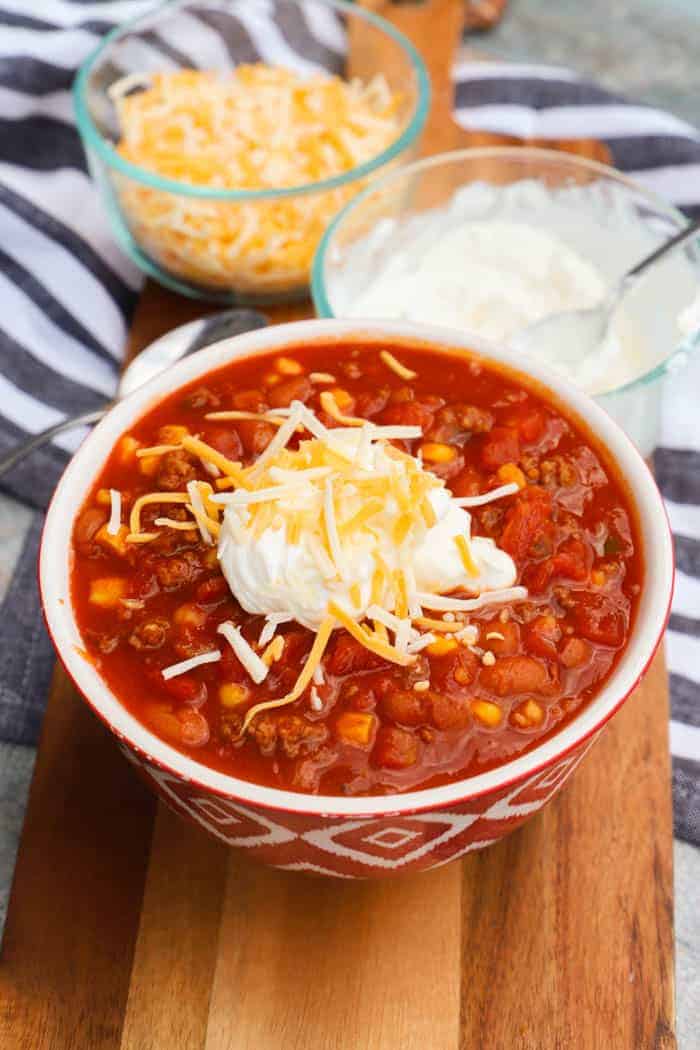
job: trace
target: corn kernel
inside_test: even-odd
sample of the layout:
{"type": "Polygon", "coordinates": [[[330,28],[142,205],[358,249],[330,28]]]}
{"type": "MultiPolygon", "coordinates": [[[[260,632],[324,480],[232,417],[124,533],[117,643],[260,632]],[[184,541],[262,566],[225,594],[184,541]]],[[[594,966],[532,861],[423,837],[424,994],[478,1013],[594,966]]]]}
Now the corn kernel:
{"type": "Polygon", "coordinates": [[[203,625],[207,619],[207,615],[205,611],[192,603],[186,603],[177,607],[173,615],[173,622],[179,626],[198,627],[203,625]]]}
{"type": "Polygon", "coordinates": [[[343,742],[358,747],[365,748],[370,747],[376,718],[373,714],[347,711],[340,715],[336,723],[336,732],[343,742]]]}
{"type": "Polygon", "coordinates": [[[228,708],[233,708],[241,706],[247,703],[249,698],[250,692],[246,686],[238,683],[224,683],[219,688],[218,694],[221,705],[228,708]]]}
{"type": "Polygon", "coordinates": [[[492,702],[483,700],[474,700],[471,704],[471,709],[474,716],[479,722],[488,727],[492,728],[498,726],[502,719],[502,712],[498,705],[492,702]]]}
{"type": "MultiPolygon", "coordinates": [[[[216,545],[207,549],[204,555],[204,563],[209,568],[216,568],[218,565],[218,550],[216,545]]],[[[187,533],[188,537],[191,534],[187,533]]]]}
{"type": "Polygon", "coordinates": [[[275,367],[280,374],[288,376],[295,376],[303,373],[303,368],[301,364],[292,358],[281,356],[275,360],[275,367]]]}
{"type": "Polygon", "coordinates": [[[350,411],[354,408],[354,399],[350,393],[342,388],[337,387],[333,387],[331,392],[338,407],[342,413],[346,413],[350,411]]]}
{"type": "Polygon", "coordinates": [[[111,495],[109,489],[102,488],[97,492],[95,500],[98,506],[111,506],[111,495]]]}
{"type": "Polygon", "coordinates": [[[125,595],[127,588],[127,584],[126,580],[120,577],[105,577],[92,580],[90,586],[89,601],[104,608],[113,608],[117,606],[121,598],[125,595]]]}
{"type": "Polygon", "coordinates": [[[126,556],[129,547],[125,539],[129,533],[129,528],[125,525],[120,525],[118,532],[115,535],[109,532],[106,525],[102,525],[95,536],[95,540],[102,545],[109,548],[115,553],[121,556],[126,556]]]}
{"type": "Polygon", "coordinates": [[[544,719],[544,711],[541,705],[532,699],[528,699],[525,703],[521,705],[517,712],[522,715],[526,725],[531,726],[540,725],[544,719]]]}
{"type": "Polygon", "coordinates": [[[445,637],[440,637],[426,647],[427,653],[433,656],[443,656],[457,649],[458,645],[457,641],[451,638],[445,637]]]}
{"type": "Polygon", "coordinates": [[[136,450],[141,447],[141,443],[131,436],[127,435],[121,439],[117,447],[118,451],[118,459],[123,464],[130,464],[135,458],[136,450]]]}
{"type": "Polygon", "coordinates": [[[599,587],[604,585],[606,581],[606,576],[605,571],[598,569],[592,571],[591,576],[591,580],[594,585],[599,587]]]}
{"type": "Polygon", "coordinates": [[[158,472],[161,460],[161,457],[157,455],[147,456],[138,457],[137,459],[139,470],[145,477],[152,477],[158,472]]]}
{"type": "Polygon", "coordinates": [[[419,447],[424,461],[436,463],[446,463],[450,462],[456,457],[457,453],[456,449],[449,445],[442,443],[428,442],[419,447]]]}
{"type": "Polygon", "coordinates": [[[526,479],[524,473],[516,464],[511,462],[503,465],[498,469],[497,474],[498,478],[504,483],[513,483],[517,484],[519,488],[524,488],[526,484],[526,479]]]}
{"type": "Polygon", "coordinates": [[[163,444],[172,444],[176,445],[181,443],[183,437],[187,436],[189,432],[188,428],[184,425],[168,424],[159,428],[158,433],[158,443],[163,444]]]}

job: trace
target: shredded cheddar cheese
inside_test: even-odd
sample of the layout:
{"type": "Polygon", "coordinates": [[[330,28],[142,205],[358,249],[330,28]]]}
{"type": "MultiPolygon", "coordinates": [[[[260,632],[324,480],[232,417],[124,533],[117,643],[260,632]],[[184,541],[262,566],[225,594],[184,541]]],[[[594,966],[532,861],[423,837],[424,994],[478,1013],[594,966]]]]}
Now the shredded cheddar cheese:
{"type": "Polygon", "coordinates": [[[380,351],[380,357],[384,363],[388,368],[401,378],[407,381],[416,378],[417,373],[403,365],[399,362],[393,354],[386,350],[380,351]]]}
{"type": "MultiPolygon", "coordinates": [[[[291,70],[254,62],[225,73],[189,69],[153,74],[133,74],[115,83],[110,90],[120,128],[119,152],[126,160],[170,180],[220,190],[264,190],[307,185],[345,173],[383,152],[399,136],[401,96],[390,92],[382,75],[365,84],[321,73],[303,76],[291,70]]],[[[207,286],[278,292],[306,283],[314,250],[330,219],[363,185],[363,180],[319,193],[237,202],[174,195],[118,176],[117,189],[126,220],[141,247],[174,274],[207,286]]]]}

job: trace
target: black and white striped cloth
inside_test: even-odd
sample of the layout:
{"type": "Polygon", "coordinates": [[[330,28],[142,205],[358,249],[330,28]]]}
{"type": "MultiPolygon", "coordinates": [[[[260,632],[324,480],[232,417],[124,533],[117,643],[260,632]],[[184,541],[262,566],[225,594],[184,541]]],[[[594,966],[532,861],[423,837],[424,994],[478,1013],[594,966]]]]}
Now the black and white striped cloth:
{"type": "MultiPolygon", "coordinates": [[[[0,0],[0,453],[65,415],[93,407],[113,391],[119,360],[141,277],[112,241],[73,126],[69,89],[77,66],[112,25],[153,8],[152,0],[42,0],[41,5],[27,5],[25,0],[0,0]]],[[[700,216],[700,137],[695,129],[671,115],[615,96],[563,68],[462,62],[456,66],[456,116],[465,126],[515,135],[558,138],[595,137],[608,142],[617,166],[694,216],[700,216]]],[[[700,412],[700,364],[699,360],[669,389],[664,411],[662,445],[656,455],[657,473],[677,540],[678,580],[667,644],[672,694],[671,744],[673,756],[676,835],[700,845],[700,412]]],[[[31,744],[37,735],[53,657],[40,623],[34,584],[34,568],[41,513],[64,463],[80,436],[72,433],[36,455],[7,482],[6,491],[38,510],[0,611],[0,739],[31,744]]],[[[248,26],[250,38],[268,57],[292,55],[297,32],[316,40],[315,60],[333,67],[344,46],[343,26],[324,12],[298,26],[276,21],[274,0],[254,5],[272,18],[273,28],[258,19],[248,26]]],[[[162,49],[165,66],[178,42],[152,39],[151,46],[162,49]]],[[[239,8],[241,20],[252,16],[244,2],[239,8]]]]}

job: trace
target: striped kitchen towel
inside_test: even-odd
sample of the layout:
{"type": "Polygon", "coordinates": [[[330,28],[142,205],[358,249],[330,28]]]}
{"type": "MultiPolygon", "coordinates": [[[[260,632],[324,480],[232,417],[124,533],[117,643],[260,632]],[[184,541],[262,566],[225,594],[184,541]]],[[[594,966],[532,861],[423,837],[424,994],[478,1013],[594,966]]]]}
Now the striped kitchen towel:
{"type": "MultiPolygon", "coordinates": [[[[0,451],[67,414],[89,409],[111,393],[140,277],[112,241],[73,126],[69,89],[76,67],[112,25],[154,7],[150,0],[44,0],[30,12],[25,0],[0,0],[0,451]]],[[[620,167],[692,215],[700,215],[700,137],[692,127],[666,113],[619,98],[562,68],[468,63],[456,66],[456,116],[468,127],[528,137],[604,139],[620,167]]],[[[656,467],[677,540],[678,584],[667,642],[672,692],[671,740],[673,756],[676,835],[700,845],[700,418],[696,404],[700,381],[700,361],[694,362],[682,381],[669,388],[656,467]]],[[[0,612],[0,739],[32,744],[37,737],[52,661],[51,650],[41,628],[33,574],[41,513],[66,459],[81,435],[73,432],[37,454],[7,481],[6,490],[38,510],[0,612]]],[[[297,27],[276,18],[274,0],[238,4],[237,12],[253,45],[268,59],[292,60],[297,32],[316,37],[318,61],[334,69],[344,46],[343,25],[324,14],[297,27]]],[[[162,51],[165,66],[174,43],[153,35],[150,46],[162,51]]]]}

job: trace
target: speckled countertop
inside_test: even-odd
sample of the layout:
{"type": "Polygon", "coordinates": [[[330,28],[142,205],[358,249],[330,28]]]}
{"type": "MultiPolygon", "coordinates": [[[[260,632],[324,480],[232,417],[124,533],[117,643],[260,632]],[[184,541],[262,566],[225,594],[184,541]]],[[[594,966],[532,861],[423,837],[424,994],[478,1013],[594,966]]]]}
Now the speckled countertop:
{"type": "MultiPolygon", "coordinates": [[[[610,88],[667,109],[695,124],[700,124],[700,0],[527,0],[510,0],[509,12],[496,29],[470,41],[486,57],[513,61],[546,63],[573,67],[610,88]]],[[[700,1050],[700,851],[677,841],[674,850],[675,863],[678,1031],[680,1050],[700,1050]]],[[[3,921],[34,759],[34,749],[0,744],[0,929],[3,921]]],[[[4,594],[30,518],[27,510],[0,494],[0,601],[4,594]]]]}

